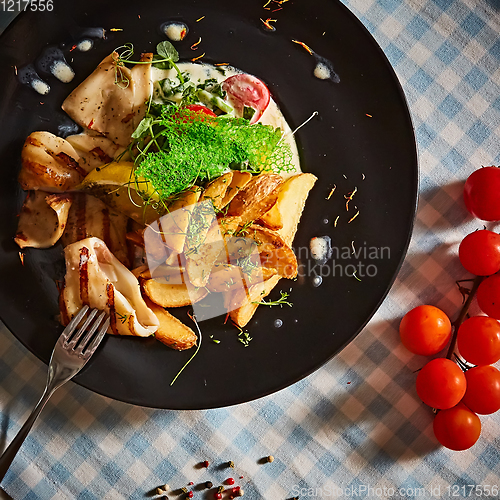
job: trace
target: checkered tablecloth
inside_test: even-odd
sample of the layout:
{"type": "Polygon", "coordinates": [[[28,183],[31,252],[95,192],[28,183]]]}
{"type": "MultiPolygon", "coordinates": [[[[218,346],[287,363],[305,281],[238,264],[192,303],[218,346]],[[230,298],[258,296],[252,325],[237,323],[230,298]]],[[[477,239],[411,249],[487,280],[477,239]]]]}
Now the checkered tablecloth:
{"type": "MultiPolygon", "coordinates": [[[[230,408],[205,411],[161,411],[136,407],[106,399],[70,382],[54,394],[1,485],[13,499],[154,499],[154,488],[167,482],[175,492],[168,498],[181,498],[179,488],[209,480],[216,486],[229,477],[234,477],[249,499],[325,498],[332,497],[428,498],[469,496],[469,485],[488,485],[494,493],[500,486],[500,415],[483,417],[482,437],[472,449],[459,453],[440,448],[433,437],[431,411],[418,401],[414,388],[415,370],[422,366],[422,358],[410,354],[399,344],[398,323],[408,309],[422,303],[433,303],[454,317],[462,300],[453,282],[466,275],[457,260],[457,246],[463,236],[478,226],[468,215],[461,199],[463,180],[478,166],[500,163],[500,3],[496,0],[347,0],[343,1],[370,30],[393,65],[406,94],[416,130],[421,175],[418,213],[409,253],[390,294],[364,331],[334,360],[303,381],[263,399],[230,408]],[[260,463],[261,458],[271,454],[276,458],[272,463],[260,463]],[[196,467],[202,459],[211,462],[208,469],[196,467]],[[235,469],[223,465],[232,459],[235,469]]],[[[47,368],[2,327],[0,331],[0,451],[12,439],[42,393],[47,368]]],[[[196,489],[194,498],[209,498],[196,489]]]]}

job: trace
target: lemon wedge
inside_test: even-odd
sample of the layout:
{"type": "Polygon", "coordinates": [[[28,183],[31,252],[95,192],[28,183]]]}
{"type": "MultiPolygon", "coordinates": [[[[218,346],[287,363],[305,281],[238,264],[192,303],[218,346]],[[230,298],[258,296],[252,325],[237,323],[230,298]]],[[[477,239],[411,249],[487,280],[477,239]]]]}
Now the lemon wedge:
{"type": "Polygon", "coordinates": [[[84,191],[100,199],[109,206],[126,215],[141,224],[148,224],[156,220],[165,213],[165,209],[151,183],[143,177],[137,176],[134,172],[134,163],[126,161],[111,162],[111,163],[95,169],[88,174],[76,189],[84,191]]]}

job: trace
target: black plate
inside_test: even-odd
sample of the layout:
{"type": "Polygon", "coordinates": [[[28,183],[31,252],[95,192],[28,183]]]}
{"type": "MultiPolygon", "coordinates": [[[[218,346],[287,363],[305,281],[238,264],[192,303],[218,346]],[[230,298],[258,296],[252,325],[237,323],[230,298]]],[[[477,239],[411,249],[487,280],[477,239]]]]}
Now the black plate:
{"type": "MultiPolygon", "coordinates": [[[[296,134],[304,169],[320,177],[309,198],[295,242],[295,248],[307,248],[312,236],[329,235],[341,254],[335,262],[335,276],[323,277],[323,284],[315,289],[310,275],[296,281],[282,280],[271,296],[290,288],[293,308],[260,307],[247,329],[254,339],[246,349],[237,339],[237,330],[217,318],[202,323],[204,339],[200,352],[173,386],[168,385],[192,352],[178,353],[151,339],[110,338],[75,381],[91,390],[116,399],[145,406],[175,409],[198,409],[218,407],[249,401],[286,387],[319,368],[359,333],[386,295],[404,258],[413,224],[417,189],[417,162],[414,135],[405,99],[395,74],[380,48],[361,24],[339,1],[285,2],[282,10],[273,13],[263,8],[263,0],[240,2],[221,0],[202,2],[198,0],[133,2],[90,0],[57,2],[52,13],[22,13],[2,36],[0,47],[0,98],[2,182],[0,186],[1,218],[0,222],[1,250],[0,316],[20,341],[46,363],[61,328],[57,322],[57,290],[53,280],[64,274],[60,248],[27,251],[23,267],[13,240],[23,194],[16,181],[23,141],[33,130],[48,130],[57,134],[65,119],[59,104],[115,46],[132,41],[138,52],[151,50],[162,37],[158,27],[166,20],[184,20],[191,29],[186,39],[176,46],[184,59],[206,52],[205,61],[230,63],[265,80],[293,128],[317,110],[320,114],[296,134]],[[34,61],[45,45],[67,43],[66,53],[77,73],[73,83],[66,85],[49,78],[53,90],[44,98],[17,82],[14,68],[34,61]],[[98,41],[90,52],[69,51],[84,27],[123,28],[98,41]],[[315,58],[292,40],[302,41],[332,63],[341,80],[339,84],[314,78],[315,58]],[[375,266],[368,271],[375,276],[347,276],[358,263],[375,266]],[[266,31],[260,19],[277,19],[275,32],[266,31]],[[344,194],[358,188],[346,215],[344,194]],[[189,49],[201,37],[201,51],[189,49]],[[325,200],[334,184],[338,187],[330,200],[325,200]],[[359,259],[348,255],[353,243],[359,259]],[[360,215],[348,224],[348,217],[355,215],[354,204],[360,215]],[[275,319],[282,319],[283,327],[275,328],[275,319]],[[387,248],[377,255],[371,247],[387,248]],[[338,227],[332,225],[339,214],[338,227]]],[[[302,250],[300,261],[306,268],[311,262],[302,250]]]]}

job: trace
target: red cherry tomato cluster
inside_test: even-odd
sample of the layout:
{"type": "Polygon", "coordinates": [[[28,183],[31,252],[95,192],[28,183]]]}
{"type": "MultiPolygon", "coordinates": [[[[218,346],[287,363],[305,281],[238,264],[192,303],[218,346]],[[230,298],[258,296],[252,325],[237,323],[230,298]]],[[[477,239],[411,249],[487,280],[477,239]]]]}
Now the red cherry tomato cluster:
{"type": "MultiPolygon", "coordinates": [[[[453,326],[444,312],[434,306],[422,305],[411,310],[403,318],[400,325],[400,335],[403,345],[413,353],[421,355],[434,355],[443,350],[451,340],[447,357],[439,357],[430,361],[419,371],[416,381],[417,394],[424,403],[438,410],[433,425],[435,436],[443,446],[456,451],[468,449],[478,440],[481,430],[481,422],[478,415],[492,414],[500,409],[500,371],[493,364],[500,360],[500,279],[500,234],[482,228],[466,236],[459,246],[459,259],[465,269],[476,277],[468,298],[457,320],[453,326]],[[465,319],[474,294],[485,316],[473,316],[465,319]],[[457,363],[451,359],[456,346],[461,357],[455,356],[457,363]]],[[[485,167],[472,173],[465,183],[464,196],[466,207],[472,215],[485,221],[500,221],[500,167],[485,167]]]]}

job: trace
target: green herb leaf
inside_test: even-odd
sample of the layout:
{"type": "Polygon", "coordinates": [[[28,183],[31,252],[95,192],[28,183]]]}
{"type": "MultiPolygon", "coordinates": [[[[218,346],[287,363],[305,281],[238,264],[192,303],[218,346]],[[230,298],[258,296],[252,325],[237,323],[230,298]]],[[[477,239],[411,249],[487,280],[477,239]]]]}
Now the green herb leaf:
{"type": "Polygon", "coordinates": [[[154,54],[153,59],[153,66],[158,69],[167,70],[173,68],[172,63],[170,60],[166,60],[161,56],[157,54],[154,54]]]}
{"type": "Polygon", "coordinates": [[[177,62],[179,59],[179,55],[177,51],[173,45],[168,41],[163,41],[158,43],[156,49],[157,54],[165,59],[167,59],[173,62],[177,62]]]}
{"type": "Polygon", "coordinates": [[[256,111],[254,108],[246,106],[244,106],[243,114],[243,118],[249,120],[251,120],[254,115],[256,111]]]}
{"type": "Polygon", "coordinates": [[[153,121],[153,118],[150,116],[145,116],[141,121],[133,133],[131,137],[134,139],[138,139],[146,136],[153,121]]]}

